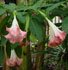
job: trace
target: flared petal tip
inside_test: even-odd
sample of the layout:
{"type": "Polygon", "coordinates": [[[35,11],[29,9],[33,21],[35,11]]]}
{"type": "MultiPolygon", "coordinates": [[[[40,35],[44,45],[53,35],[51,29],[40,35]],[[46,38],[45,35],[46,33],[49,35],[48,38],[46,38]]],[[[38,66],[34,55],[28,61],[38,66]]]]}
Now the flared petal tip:
{"type": "Polygon", "coordinates": [[[10,60],[12,59],[7,59],[6,61],[6,65],[10,67],[20,66],[22,63],[22,59],[18,58],[15,60],[16,59],[12,60],[14,59],[10,60]]]}
{"type": "Polygon", "coordinates": [[[14,67],[16,64],[16,62],[12,60],[8,59],[6,61],[6,65],[10,67],[14,67]]]}
{"type": "Polygon", "coordinates": [[[63,31],[60,35],[56,36],[55,36],[49,41],[48,46],[48,47],[52,47],[50,46],[54,47],[58,46],[63,43],[64,40],[66,36],[66,33],[64,32],[63,31]]]}
{"type": "Polygon", "coordinates": [[[63,42],[66,37],[66,33],[63,31],[61,35],[62,40],[63,42]]]}

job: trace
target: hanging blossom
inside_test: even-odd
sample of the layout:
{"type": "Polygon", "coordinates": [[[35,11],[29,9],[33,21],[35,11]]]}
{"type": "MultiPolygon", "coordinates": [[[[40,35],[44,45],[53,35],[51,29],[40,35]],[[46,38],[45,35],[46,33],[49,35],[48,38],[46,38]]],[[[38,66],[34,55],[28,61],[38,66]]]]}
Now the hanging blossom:
{"type": "Polygon", "coordinates": [[[6,60],[6,65],[12,67],[16,66],[20,66],[22,63],[22,59],[19,58],[16,54],[14,49],[12,49],[11,52],[10,58],[6,60]]]}
{"type": "Polygon", "coordinates": [[[10,42],[14,44],[14,43],[19,42],[20,44],[25,37],[26,39],[26,35],[27,33],[26,32],[21,30],[18,24],[18,22],[15,15],[14,16],[14,20],[13,18],[12,26],[9,28],[6,27],[6,31],[10,32],[6,35],[5,34],[5,38],[7,38],[10,42]]]}
{"type": "Polygon", "coordinates": [[[64,40],[66,36],[66,33],[65,32],[58,29],[58,27],[56,27],[47,17],[46,20],[47,20],[50,27],[49,40],[48,46],[57,46],[61,44],[64,40]]]}

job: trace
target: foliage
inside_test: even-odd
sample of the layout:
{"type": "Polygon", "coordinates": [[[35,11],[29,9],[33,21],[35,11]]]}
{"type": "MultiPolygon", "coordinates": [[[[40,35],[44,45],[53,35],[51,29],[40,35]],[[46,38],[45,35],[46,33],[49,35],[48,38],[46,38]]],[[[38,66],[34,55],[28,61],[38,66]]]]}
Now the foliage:
{"type": "MultiPolygon", "coordinates": [[[[67,57],[68,50],[67,46],[68,47],[67,43],[68,43],[67,37],[65,40],[62,45],[59,46],[55,48],[56,47],[52,48],[49,48],[47,45],[48,39],[48,35],[46,35],[46,25],[47,23],[43,16],[38,12],[39,10],[44,12],[48,18],[49,17],[52,20],[53,17],[56,16],[60,16],[62,19],[63,20],[61,26],[60,24],[61,29],[65,31],[67,35],[68,33],[68,26],[67,28],[68,24],[68,1],[66,0],[34,0],[32,1],[33,0],[29,1],[32,3],[27,2],[27,5],[21,4],[23,3],[19,4],[12,3],[6,4],[1,4],[0,2],[0,65],[3,65],[4,57],[5,53],[4,55],[4,45],[6,45],[7,54],[10,56],[10,52],[11,48],[15,48],[16,51],[19,57],[21,57],[22,51],[22,46],[21,48],[19,44],[16,44],[12,45],[9,41],[4,38],[4,35],[7,34],[6,30],[6,26],[9,27],[10,27],[13,19],[13,11],[17,10],[15,11],[17,11],[16,16],[17,14],[17,20],[18,18],[20,28],[23,30],[27,30],[28,36],[27,40],[34,44],[29,47],[31,56],[34,54],[36,56],[38,54],[43,54],[45,55],[44,60],[44,66],[46,69],[47,70],[47,69],[52,67],[52,69],[61,70],[64,69],[64,70],[68,70],[68,68],[66,67],[68,64],[68,63],[65,62],[68,62],[67,60],[65,61],[66,58],[64,57],[67,57]],[[37,50],[37,46],[39,42],[40,43],[43,42],[45,44],[44,49],[45,50],[37,50]],[[25,24],[27,23],[29,22],[29,24],[25,24]],[[29,17],[29,19],[27,18],[29,17]],[[63,67],[61,66],[65,66],[63,67]],[[62,67],[62,69],[60,68],[62,67]],[[28,17],[27,16],[28,14],[28,17]],[[32,47],[33,46],[35,47],[32,47]],[[53,65],[55,66],[52,66],[53,65]],[[59,66],[59,69],[58,68],[59,66]]],[[[28,58],[30,55],[28,57],[24,56],[27,54],[23,52],[23,57],[24,57],[28,58]]],[[[33,57],[35,56],[33,56],[32,59],[34,59],[33,57]]],[[[26,60],[28,63],[27,59],[26,60]]],[[[23,49],[25,49],[24,47],[23,49]]],[[[24,41],[25,43],[25,40],[24,41]]],[[[32,63],[32,60],[31,61],[32,63]]]]}

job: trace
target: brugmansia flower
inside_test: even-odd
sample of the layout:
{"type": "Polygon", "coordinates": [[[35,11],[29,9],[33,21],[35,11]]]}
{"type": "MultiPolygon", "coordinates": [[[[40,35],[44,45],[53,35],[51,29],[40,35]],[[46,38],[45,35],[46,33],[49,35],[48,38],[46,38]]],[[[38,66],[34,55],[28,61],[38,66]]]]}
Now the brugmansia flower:
{"type": "Polygon", "coordinates": [[[6,28],[6,31],[10,32],[6,35],[5,34],[5,38],[7,38],[10,42],[14,44],[14,43],[19,42],[20,44],[25,37],[26,39],[26,35],[27,33],[26,32],[21,30],[18,24],[18,22],[15,15],[14,16],[14,20],[13,18],[12,26],[10,28],[6,28]]]}
{"type": "Polygon", "coordinates": [[[6,60],[6,65],[12,67],[16,66],[20,66],[22,62],[22,58],[21,60],[16,54],[14,49],[11,50],[11,55],[9,59],[6,60]]]}
{"type": "Polygon", "coordinates": [[[50,34],[48,46],[58,46],[59,45],[64,41],[66,34],[65,32],[58,29],[59,28],[55,26],[46,16],[42,11],[38,10],[40,14],[44,17],[45,17],[46,21],[47,20],[50,27],[50,32],[51,30],[50,34]]]}
{"type": "Polygon", "coordinates": [[[66,34],[65,32],[58,29],[58,27],[56,27],[47,17],[46,20],[47,20],[50,27],[50,34],[48,46],[58,46],[59,45],[64,41],[66,34]]]}

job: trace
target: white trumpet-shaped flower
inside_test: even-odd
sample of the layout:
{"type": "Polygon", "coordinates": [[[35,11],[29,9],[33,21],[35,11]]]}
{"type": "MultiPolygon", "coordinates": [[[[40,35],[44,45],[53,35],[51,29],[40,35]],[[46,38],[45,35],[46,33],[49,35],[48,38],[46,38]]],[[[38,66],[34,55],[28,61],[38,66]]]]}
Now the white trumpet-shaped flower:
{"type": "Polygon", "coordinates": [[[10,42],[14,44],[14,43],[19,42],[19,43],[22,42],[23,39],[26,38],[26,34],[28,34],[26,32],[21,30],[18,24],[18,22],[15,15],[14,16],[14,20],[13,18],[12,26],[9,28],[6,27],[6,31],[10,32],[6,35],[5,34],[5,38],[7,38],[10,42]]]}
{"type": "Polygon", "coordinates": [[[61,44],[64,40],[66,36],[66,33],[63,31],[59,30],[57,26],[55,26],[47,17],[46,20],[47,20],[50,27],[49,40],[48,46],[57,46],[61,44]]]}
{"type": "Polygon", "coordinates": [[[10,51],[12,52],[11,53],[10,58],[6,60],[6,65],[12,67],[16,66],[20,66],[22,62],[22,58],[21,60],[16,54],[14,49],[10,51]]]}

